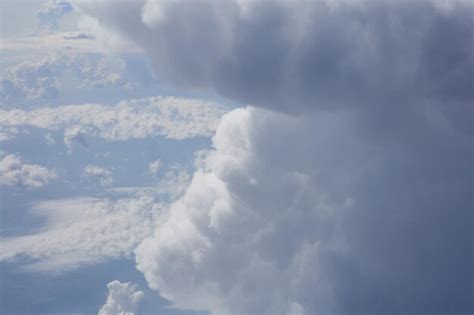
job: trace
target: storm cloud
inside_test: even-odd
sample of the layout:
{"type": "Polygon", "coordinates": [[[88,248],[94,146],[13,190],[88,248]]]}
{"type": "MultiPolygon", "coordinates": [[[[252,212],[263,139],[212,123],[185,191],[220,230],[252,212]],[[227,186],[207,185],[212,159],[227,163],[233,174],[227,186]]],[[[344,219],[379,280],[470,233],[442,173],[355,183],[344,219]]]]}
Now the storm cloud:
{"type": "Polygon", "coordinates": [[[103,1],[96,3],[78,3],[82,10],[96,18],[103,27],[135,42],[153,58],[159,77],[189,89],[209,89],[237,102],[254,106],[234,110],[224,116],[213,139],[214,149],[198,162],[199,166],[184,196],[172,204],[167,216],[156,229],[154,236],[144,241],[136,251],[138,269],[143,272],[150,286],[179,307],[208,310],[216,314],[469,314],[473,308],[472,160],[473,156],[472,117],[474,65],[472,2],[396,1],[302,1],[297,3],[273,1],[196,1],[183,3],[178,1],[134,1],[118,3],[103,1]]]}

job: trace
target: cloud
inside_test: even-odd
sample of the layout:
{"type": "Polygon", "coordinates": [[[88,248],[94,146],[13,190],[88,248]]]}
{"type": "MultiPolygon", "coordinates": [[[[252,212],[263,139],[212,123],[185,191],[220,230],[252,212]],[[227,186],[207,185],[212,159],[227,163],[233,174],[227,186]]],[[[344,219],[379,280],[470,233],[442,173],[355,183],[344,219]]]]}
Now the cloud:
{"type": "Polygon", "coordinates": [[[136,286],[130,283],[122,283],[116,280],[107,284],[109,294],[105,305],[103,305],[98,314],[101,315],[135,315],[137,311],[139,305],[145,294],[141,291],[136,289],[136,286]]]}
{"type": "Polygon", "coordinates": [[[149,170],[152,175],[155,176],[157,175],[161,168],[161,162],[160,160],[156,160],[152,162],[151,162],[148,167],[149,170]]]}
{"type": "Polygon", "coordinates": [[[86,139],[87,134],[91,133],[91,129],[86,126],[79,126],[75,126],[69,127],[65,129],[64,134],[63,140],[68,150],[68,153],[71,154],[73,149],[76,145],[84,149],[88,149],[88,145],[86,139]]]}
{"type": "Polygon", "coordinates": [[[74,9],[71,3],[65,1],[49,0],[47,3],[43,4],[37,14],[39,20],[39,24],[40,30],[45,31],[54,31],[58,29],[58,25],[61,17],[69,13],[73,12],[74,9]]]}
{"type": "Polygon", "coordinates": [[[119,4],[109,1],[78,1],[78,5],[88,14],[96,18],[103,27],[131,40],[144,49],[153,60],[161,77],[186,87],[208,87],[227,97],[241,102],[292,113],[303,113],[309,110],[347,109],[369,111],[379,119],[389,119],[387,113],[403,111],[415,102],[439,103],[441,98],[465,102],[473,99],[470,83],[474,77],[474,62],[470,43],[473,36],[472,19],[473,4],[468,1],[452,1],[451,6],[441,6],[439,1],[336,1],[301,1],[294,3],[279,1],[200,1],[181,6],[180,2],[147,0],[143,1],[123,1],[119,4]]]}
{"type": "MultiPolygon", "coordinates": [[[[11,37],[2,39],[2,49],[7,52],[14,53],[19,53],[30,50],[34,50],[36,54],[39,52],[62,51],[66,51],[69,53],[104,53],[106,49],[104,46],[97,42],[94,35],[86,31],[72,31],[68,32],[60,32],[40,34],[34,36],[16,37],[11,37]]],[[[137,49],[125,44],[124,42],[122,51],[131,53],[133,52],[137,52],[137,49]]],[[[12,56],[5,56],[5,60],[11,60],[12,56]]]]}
{"type": "MultiPolygon", "coordinates": [[[[190,178],[189,174],[183,169],[173,169],[165,174],[157,185],[150,187],[113,187],[107,188],[103,197],[80,197],[48,200],[34,203],[28,215],[42,219],[43,224],[41,228],[25,235],[0,238],[2,249],[0,253],[0,262],[15,262],[18,267],[28,271],[38,271],[52,273],[63,273],[83,266],[115,259],[133,259],[133,251],[144,239],[152,235],[158,221],[167,211],[166,204],[180,197],[189,186],[190,178]]],[[[109,176],[106,170],[97,167],[89,166],[90,172],[100,180],[108,184],[109,176]]]]}
{"type": "Polygon", "coordinates": [[[19,186],[34,189],[41,188],[49,182],[58,178],[56,171],[36,164],[28,164],[24,163],[19,155],[11,154],[6,154],[0,162],[0,184],[6,186],[19,186]]]}
{"type": "Polygon", "coordinates": [[[146,237],[152,233],[155,221],[162,211],[162,206],[154,199],[153,195],[148,195],[134,196],[114,199],[110,198],[101,198],[81,197],[40,202],[33,207],[31,214],[45,218],[46,223],[38,232],[23,236],[2,238],[2,252],[0,256],[0,261],[11,261],[24,257],[29,258],[21,263],[25,269],[55,272],[62,272],[88,264],[92,264],[114,258],[130,258],[135,247],[146,237]]]}
{"type": "MultiPolygon", "coordinates": [[[[152,85],[153,81],[151,73],[141,68],[146,62],[137,62],[132,55],[125,58],[108,55],[86,52],[75,52],[65,53],[63,48],[61,52],[50,53],[45,56],[33,56],[27,61],[7,63],[0,85],[0,97],[3,107],[25,107],[47,102],[60,101],[68,103],[80,101],[85,98],[94,99],[100,99],[107,95],[109,99],[113,98],[117,95],[126,95],[152,85]],[[141,71],[141,76],[136,75],[137,69],[133,70],[134,66],[141,71]],[[134,63],[132,67],[129,63],[134,63]]],[[[70,41],[79,41],[78,45],[85,41],[83,33],[61,34],[70,41]]],[[[43,43],[62,39],[42,39],[43,43]]],[[[39,47],[29,47],[37,51],[39,47]]]]}
{"type": "Polygon", "coordinates": [[[225,115],[213,138],[213,150],[197,157],[198,169],[183,197],[173,203],[152,236],[142,242],[136,251],[137,268],[143,272],[149,285],[180,308],[207,310],[215,314],[384,314],[414,313],[423,314],[467,313],[472,310],[472,171],[472,115],[474,64],[472,42],[472,2],[454,1],[442,6],[438,1],[302,1],[295,3],[272,1],[200,1],[182,5],[175,1],[79,2],[84,12],[96,18],[103,27],[135,42],[152,58],[160,77],[186,88],[209,89],[235,101],[252,104],[257,107],[238,109],[225,115]]]}
{"type": "Polygon", "coordinates": [[[100,185],[103,186],[110,186],[113,182],[113,178],[112,173],[110,170],[94,165],[88,165],[84,168],[83,177],[84,177],[88,179],[93,179],[99,181],[100,185]]]}
{"type": "Polygon", "coordinates": [[[32,126],[52,130],[64,129],[64,142],[70,152],[77,143],[83,148],[87,148],[87,136],[99,137],[109,141],[123,141],[131,139],[142,139],[153,136],[163,136],[169,139],[179,140],[196,137],[210,137],[226,109],[216,103],[191,99],[168,97],[152,97],[119,102],[113,106],[96,104],[66,105],[58,107],[42,107],[30,110],[15,109],[11,110],[0,110],[0,125],[4,128],[10,128],[22,126],[32,126]]]}
{"type": "Polygon", "coordinates": [[[191,177],[187,170],[177,167],[171,167],[160,179],[158,183],[153,186],[143,187],[113,187],[108,189],[107,191],[121,194],[144,195],[151,194],[160,195],[162,201],[172,201],[183,195],[187,189],[191,181],[191,177]]]}
{"type": "Polygon", "coordinates": [[[18,133],[18,129],[14,127],[8,127],[0,126],[0,142],[5,141],[7,141],[15,138],[18,133]]]}
{"type": "Polygon", "coordinates": [[[136,251],[137,266],[144,274],[149,285],[180,308],[209,311],[216,314],[351,314],[358,312],[366,314],[395,313],[444,314],[450,310],[461,313],[472,309],[471,279],[472,274],[471,225],[465,219],[472,217],[472,176],[462,170],[470,169],[472,147],[458,142],[456,133],[448,133],[439,125],[424,126],[403,143],[394,138],[382,144],[356,130],[353,114],[317,113],[294,117],[254,108],[236,109],[225,115],[213,139],[214,149],[203,158],[184,196],[172,204],[167,214],[155,230],[154,236],[143,241],[136,251]]]}

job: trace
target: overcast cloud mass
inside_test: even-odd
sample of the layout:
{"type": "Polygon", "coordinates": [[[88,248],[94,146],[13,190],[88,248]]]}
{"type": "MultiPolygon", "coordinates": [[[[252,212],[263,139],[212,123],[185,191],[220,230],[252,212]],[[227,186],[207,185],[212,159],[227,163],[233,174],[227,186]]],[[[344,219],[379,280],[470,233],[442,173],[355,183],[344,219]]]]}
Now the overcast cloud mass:
{"type": "MultiPolygon", "coordinates": [[[[13,63],[2,79],[2,115],[0,119],[3,159],[0,163],[1,184],[9,201],[32,199],[22,212],[44,220],[19,233],[7,232],[13,227],[3,226],[1,264],[16,264],[19,272],[55,274],[58,278],[87,266],[133,260],[140,274],[128,279],[124,268],[88,295],[90,309],[64,305],[61,313],[138,314],[233,314],[237,315],[470,314],[474,311],[473,205],[474,4],[470,1],[372,1],[366,0],[278,1],[202,0],[185,2],[156,0],[98,1],[73,1],[80,33],[112,55],[93,49],[75,56],[50,55],[41,61],[13,63]],[[34,150],[24,148],[35,132],[43,133],[43,140],[57,155],[55,163],[32,159],[34,150]],[[62,82],[63,77],[80,83],[76,89],[62,82]]],[[[2,202],[6,218],[15,218],[10,204],[2,202]]],[[[8,314],[15,314],[15,304],[4,308],[8,314]]],[[[24,227],[27,221],[8,219],[24,227]]]]}

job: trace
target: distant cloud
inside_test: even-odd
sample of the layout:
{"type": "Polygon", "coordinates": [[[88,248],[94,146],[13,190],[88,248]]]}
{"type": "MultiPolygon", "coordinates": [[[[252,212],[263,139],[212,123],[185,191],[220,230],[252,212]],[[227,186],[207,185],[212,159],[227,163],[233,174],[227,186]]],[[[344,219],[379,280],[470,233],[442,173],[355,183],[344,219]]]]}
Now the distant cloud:
{"type": "MultiPolygon", "coordinates": [[[[44,201],[34,204],[29,215],[44,218],[45,223],[40,230],[25,235],[8,237],[0,237],[1,248],[0,261],[18,261],[18,267],[31,271],[42,271],[60,273],[87,265],[93,264],[113,259],[133,259],[134,251],[143,239],[151,236],[159,219],[167,215],[167,209],[166,204],[180,197],[189,186],[190,176],[185,170],[175,169],[166,173],[158,184],[152,187],[111,187],[106,189],[106,197],[99,198],[87,197],[70,198],[44,201]]],[[[91,167],[90,173],[98,173],[99,181],[104,171],[91,167]]]]}
{"type": "Polygon", "coordinates": [[[5,141],[7,141],[15,138],[18,133],[18,129],[15,127],[10,127],[0,126],[0,142],[5,141]]]}
{"type": "MultiPolygon", "coordinates": [[[[39,34],[35,36],[16,37],[2,38],[2,49],[10,53],[19,51],[22,52],[30,50],[34,50],[35,54],[39,52],[46,53],[52,51],[65,51],[69,53],[103,53],[107,50],[96,40],[94,35],[86,31],[69,31],[67,32],[60,32],[39,34]]],[[[136,52],[138,51],[129,45],[122,49],[125,52],[136,52]]],[[[5,60],[9,60],[9,58],[5,56],[5,60]]]]}
{"type": "Polygon", "coordinates": [[[160,160],[156,160],[152,162],[151,162],[148,167],[149,170],[152,175],[155,176],[157,175],[161,168],[161,162],[160,160]]]}
{"type": "Polygon", "coordinates": [[[45,167],[35,164],[30,164],[24,163],[19,155],[9,154],[0,159],[0,184],[7,186],[19,186],[33,189],[42,187],[49,182],[58,178],[56,172],[45,167]]]}
{"type": "Polygon", "coordinates": [[[51,53],[47,56],[26,61],[7,67],[0,83],[0,100],[3,107],[21,104],[22,106],[55,100],[71,91],[71,83],[76,91],[86,91],[95,90],[100,91],[101,89],[114,87],[123,89],[127,89],[132,87],[125,77],[125,64],[120,58],[111,58],[103,56],[95,56],[84,54],[51,53]]]}
{"type": "Polygon", "coordinates": [[[140,303],[144,296],[144,293],[136,288],[136,286],[130,283],[122,283],[116,280],[111,282],[107,285],[109,292],[106,303],[102,307],[97,315],[135,315],[138,309],[140,303]]]}
{"type": "Polygon", "coordinates": [[[58,0],[49,0],[47,3],[43,4],[37,14],[38,15],[39,23],[40,30],[45,31],[54,31],[58,29],[58,25],[61,17],[69,13],[73,12],[74,9],[71,3],[69,2],[58,0]]]}
{"type": "Polygon", "coordinates": [[[13,260],[19,257],[29,257],[28,262],[22,267],[32,270],[61,272],[79,267],[83,265],[95,263],[114,258],[130,258],[136,246],[146,237],[151,235],[156,218],[161,214],[162,207],[151,194],[114,199],[89,198],[87,197],[64,199],[41,202],[35,205],[32,210],[32,214],[46,218],[46,225],[37,233],[24,236],[1,238],[2,250],[0,257],[0,261],[13,260]]]}
{"type": "Polygon", "coordinates": [[[94,40],[95,38],[93,35],[85,32],[80,31],[79,32],[63,33],[65,34],[61,37],[67,40],[94,40]]]}
{"type": "Polygon", "coordinates": [[[88,179],[97,180],[98,180],[101,186],[109,186],[113,183],[113,179],[112,172],[109,170],[105,168],[95,165],[88,165],[84,168],[83,177],[84,177],[88,179]]]}
{"type": "Polygon", "coordinates": [[[77,126],[67,127],[64,132],[64,143],[68,149],[68,153],[71,154],[74,146],[78,145],[84,149],[88,149],[88,145],[86,139],[86,135],[91,132],[91,128],[89,128],[86,126],[77,126]]]}
{"type": "Polygon", "coordinates": [[[68,105],[57,107],[43,107],[30,110],[0,110],[0,127],[7,128],[18,127],[24,125],[53,130],[64,129],[64,142],[70,151],[76,143],[83,147],[87,147],[86,136],[96,136],[111,141],[119,141],[131,139],[140,139],[160,135],[170,139],[178,140],[196,137],[210,137],[215,129],[221,117],[225,113],[226,109],[216,103],[197,100],[171,97],[151,97],[151,98],[123,101],[114,106],[94,104],[68,105]]]}

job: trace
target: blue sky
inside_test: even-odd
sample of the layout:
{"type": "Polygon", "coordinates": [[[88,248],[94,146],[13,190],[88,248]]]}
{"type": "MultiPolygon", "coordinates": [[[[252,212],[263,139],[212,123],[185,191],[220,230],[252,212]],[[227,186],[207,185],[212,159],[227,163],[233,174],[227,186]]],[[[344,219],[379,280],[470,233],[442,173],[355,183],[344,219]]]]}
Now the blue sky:
{"type": "Polygon", "coordinates": [[[97,1],[6,1],[1,3],[0,118],[0,314],[97,314],[101,315],[160,314],[267,314],[298,315],[327,314],[473,314],[473,287],[473,93],[474,69],[472,3],[468,1],[267,1],[97,1]]]}

